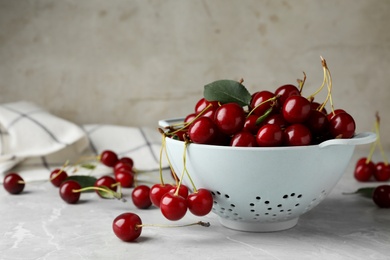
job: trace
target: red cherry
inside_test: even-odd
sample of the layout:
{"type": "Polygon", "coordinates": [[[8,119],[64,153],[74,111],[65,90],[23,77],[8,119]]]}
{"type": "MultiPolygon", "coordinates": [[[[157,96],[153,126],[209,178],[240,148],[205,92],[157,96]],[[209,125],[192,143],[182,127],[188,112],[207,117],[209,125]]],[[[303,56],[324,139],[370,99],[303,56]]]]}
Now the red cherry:
{"type": "Polygon", "coordinates": [[[151,187],[149,195],[152,202],[156,207],[160,207],[160,203],[162,196],[169,192],[172,187],[172,185],[168,184],[156,184],[151,187]]]}
{"type": "MultiPolygon", "coordinates": [[[[117,189],[117,184],[116,180],[112,177],[108,175],[106,175],[97,179],[94,184],[95,187],[102,187],[102,186],[112,190],[112,191],[116,191],[117,189]]],[[[97,194],[101,197],[104,197],[98,192],[100,191],[96,190],[97,194]]]]}
{"type": "Polygon", "coordinates": [[[279,125],[275,124],[266,124],[260,128],[256,136],[256,141],[259,147],[272,147],[281,145],[283,142],[283,132],[279,125]]]}
{"type": "Polygon", "coordinates": [[[116,153],[110,150],[106,150],[101,153],[100,158],[101,163],[109,167],[113,167],[117,162],[118,161],[118,157],[116,153]]]}
{"type": "Polygon", "coordinates": [[[213,199],[212,195],[209,190],[205,189],[198,189],[197,192],[190,194],[187,199],[188,209],[191,213],[197,216],[204,216],[208,214],[211,210],[213,205],[213,199]]]}
{"type": "Polygon", "coordinates": [[[375,165],[370,159],[367,163],[367,158],[362,158],[358,160],[355,167],[354,174],[355,179],[361,182],[366,182],[370,180],[376,171],[375,165]]]}
{"type": "Polygon", "coordinates": [[[374,174],[373,174],[376,181],[382,181],[380,182],[388,181],[390,178],[390,164],[387,164],[383,162],[378,162],[375,166],[376,170],[375,170],[374,174]]]}
{"type": "Polygon", "coordinates": [[[127,164],[131,166],[132,167],[134,166],[134,162],[132,158],[128,157],[123,157],[119,159],[119,161],[127,164]]]}
{"type": "MultiPolygon", "coordinates": [[[[311,104],[311,109],[314,110],[320,111],[318,109],[323,105],[317,102],[312,101],[311,104]]],[[[326,111],[325,107],[323,107],[320,112],[321,112],[326,115],[327,115],[327,111],[326,111]]]]}
{"type": "Polygon", "coordinates": [[[25,183],[23,179],[19,174],[15,173],[9,173],[4,177],[3,184],[3,185],[6,191],[7,191],[11,194],[18,194],[22,192],[25,186],[25,183]]]}
{"type": "Polygon", "coordinates": [[[284,119],[282,115],[278,113],[279,114],[275,114],[271,115],[265,119],[264,124],[275,124],[279,125],[281,129],[282,129],[286,128],[288,124],[286,120],[284,119]]]}
{"type": "Polygon", "coordinates": [[[377,187],[376,187],[373,192],[373,200],[376,205],[381,208],[390,208],[390,185],[381,185],[377,187]]]}
{"type": "Polygon", "coordinates": [[[236,103],[226,103],[221,106],[216,110],[214,120],[220,132],[227,135],[231,135],[241,131],[244,125],[245,121],[245,113],[242,107],[236,103]]]}
{"type": "Polygon", "coordinates": [[[197,119],[190,125],[188,132],[190,139],[195,143],[204,144],[208,144],[212,143],[215,139],[217,134],[218,129],[216,125],[213,121],[213,120],[207,117],[201,117],[197,119]]]}
{"type": "Polygon", "coordinates": [[[338,113],[331,118],[329,122],[329,128],[330,132],[334,139],[335,138],[351,138],[354,136],[356,127],[355,121],[351,115],[345,112],[340,112],[342,113],[338,113]]]}
{"type": "Polygon", "coordinates": [[[80,197],[80,193],[81,192],[77,191],[81,189],[81,185],[77,182],[73,180],[69,180],[62,183],[59,188],[59,193],[61,198],[66,202],[70,204],[74,204],[77,203],[80,197]]]}
{"type": "Polygon", "coordinates": [[[204,109],[210,105],[211,105],[211,110],[214,110],[219,106],[218,101],[209,101],[204,98],[202,98],[196,103],[195,108],[195,113],[198,114],[204,110],[204,109]]]}
{"type": "Polygon", "coordinates": [[[139,216],[133,213],[123,213],[121,214],[115,218],[112,225],[113,231],[118,238],[124,241],[129,242],[133,241],[138,238],[141,234],[142,230],[142,222],[139,216]]]}
{"type": "Polygon", "coordinates": [[[232,137],[230,142],[230,146],[241,147],[256,147],[257,145],[256,137],[251,133],[246,131],[242,131],[236,134],[232,137]]]}
{"type": "Polygon", "coordinates": [[[328,114],[327,116],[329,121],[331,120],[334,115],[341,113],[345,113],[346,111],[342,109],[335,109],[333,112],[328,114]]]}
{"type": "Polygon", "coordinates": [[[260,127],[260,126],[256,124],[256,122],[259,116],[251,114],[252,115],[247,116],[245,120],[244,125],[242,130],[245,131],[249,132],[253,134],[256,134],[258,131],[260,127]]]}
{"type": "Polygon", "coordinates": [[[178,220],[184,217],[187,211],[187,203],[186,199],[179,195],[176,195],[172,192],[168,192],[162,196],[160,203],[160,207],[161,211],[165,218],[169,220],[174,221],[178,220]]]}
{"type": "MultiPolygon", "coordinates": [[[[189,193],[189,190],[187,186],[183,184],[181,184],[179,188],[178,196],[179,195],[183,197],[183,198],[187,198],[189,193]]],[[[168,191],[171,192],[175,193],[177,188],[177,186],[172,186],[172,188],[168,191]]]]}
{"type": "Polygon", "coordinates": [[[114,172],[118,171],[122,169],[126,171],[132,171],[132,167],[133,168],[131,164],[124,162],[119,160],[114,166],[114,172]]]}
{"type": "Polygon", "coordinates": [[[195,119],[196,117],[196,113],[192,113],[190,114],[189,114],[185,117],[184,122],[185,123],[189,123],[195,119]]]}
{"type": "Polygon", "coordinates": [[[301,96],[291,96],[286,99],[286,100],[283,105],[282,109],[282,113],[285,120],[290,123],[301,123],[305,122],[308,118],[310,114],[311,109],[311,105],[309,100],[301,96]]]}
{"type": "Polygon", "coordinates": [[[62,169],[56,168],[58,169],[54,169],[50,174],[50,181],[55,187],[59,187],[63,181],[65,181],[68,177],[68,176],[67,172],[62,169]]]}
{"type": "Polygon", "coordinates": [[[280,106],[284,106],[283,105],[288,97],[293,96],[299,96],[301,95],[299,90],[296,86],[289,84],[285,84],[287,85],[283,85],[276,89],[275,94],[280,96],[278,100],[280,106]]]}
{"type": "Polygon", "coordinates": [[[287,127],[284,132],[284,141],[286,145],[291,146],[301,146],[310,145],[312,140],[312,136],[310,131],[305,125],[301,124],[294,124],[287,127]]]}
{"type": "Polygon", "coordinates": [[[272,103],[273,102],[264,102],[274,97],[276,95],[275,94],[269,91],[263,90],[265,91],[260,91],[253,94],[252,97],[250,104],[250,108],[255,110],[253,110],[252,114],[259,116],[261,116],[271,107],[272,103]]]}
{"type": "Polygon", "coordinates": [[[132,192],[132,199],[133,203],[136,207],[141,209],[145,209],[149,208],[152,204],[152,203],[149,196],[150,190],[149,186],[144,185],[140,185],[136,187],[135,187],[132,192]]]}
{"type": "Polygon", "coordinates": [[[126,188],[130,188],[133,186],[134,180],[134,176],[133,172],[123,169],[121,169],[115,172],[114,171],[115,180],[120,183],[122,187],[126,188]]]}
{"type": "Polygon", "coordinates": [[[319,135],[324,134],[328,131],[329,123],[327,116],[323,113],[317,110],[313,110],[313,108],[310,113],[309,117],[306,122],[306,126],[310,129],[313,134],[319,135]]]}

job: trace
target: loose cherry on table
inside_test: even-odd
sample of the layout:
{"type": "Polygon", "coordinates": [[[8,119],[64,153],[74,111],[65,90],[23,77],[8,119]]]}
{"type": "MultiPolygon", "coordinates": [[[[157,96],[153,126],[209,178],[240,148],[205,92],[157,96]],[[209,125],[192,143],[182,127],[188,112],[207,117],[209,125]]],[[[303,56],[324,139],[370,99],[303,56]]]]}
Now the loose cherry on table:
{"type": "Polygon", "coordinates": [[[152,204],[159,208],[162,196],[171,190],[172,186],[171,184],[167,184],[157,183],[159,184],[155,184],[150,188],[150,192],[149,194],[152,204]]]}
{"type": "Polygon", "coordinates": [[[376,187],[373,192],[373,200],[376,205],[381,208],[390,208],[390,185],[381,185],[377,187],[376,187]]]}
{"type": "Polygon", "coordinates": [[[174,192],[170,191],[162,196],[160,203],[160,209],[163,216],[169,220],[174,221],[178,220],[184,217],[186,213],[188,208],[187,204],[187,200],[185,198],[174,192]]]}
{"type": "Polygon", "coordinates": [[[50,181],[55,187],[59,187],[63,181],[64,182],[68,177],[68,175],[66,171],[62,168],[57,168],[52,171],[51,170],[50,177],[50,181]]]}
{"type": "Polygon", "coordinates": [[[205,227],[209,227],[211,223],[201,221],[189,224],[179,225],[169,225],[147,224],[143,224],[141,218],[137,214],[130,212],[126,212],[119,215],[113,220],[112,227],[114,233],[117,237],[123,241],[127,242],[131,242],[139,238],[142,232],[143,227],[151,227],[168,228],[172,228],[185,227],[197,225],[205,227]]]}
{"type": "Polygon", "coordinates": [[[358,160],[355,167],[354,174],[355,179],[362,182],[366,182],[370,180],[374,174],[374,173],[376,170],[375,165],[370,158],[363,157],[358,160]]]}
{"type": "Polygon", "coordinates": [[[22,192],[25,186],[25,182],[21,176],[17,173],[13,172],[12,173],[8,173],[4,178],[3,183],[3,185],[6,191],[7,191],[11,194],[18,194],[22,192]]]}
{"type": "Polygon", "coordinates": [[[150,187],[146,185],[138,185],[133,189],[132,194],[131,193],[133,203],[137,208],[141,209],[145,209],[149,208],[152,204],[152,202],[149,195],[150,193],[150,187]]]}
{"type": "Polygon", "coordinates": [[[209,190],[200,188],[196,191],[188,195],[187,200],[188,210],[193,214],[197,216],[204,216],[211,212],[213,204],[213,198],[209,190]]]}
{"type": "Polygon", "coordinates": [[[100,155],[100,162],[109,167],[114,167],[115,165],[118,161],[119,160],[117,154],[114,152],[110,150],[104,150],[100,155]]]}

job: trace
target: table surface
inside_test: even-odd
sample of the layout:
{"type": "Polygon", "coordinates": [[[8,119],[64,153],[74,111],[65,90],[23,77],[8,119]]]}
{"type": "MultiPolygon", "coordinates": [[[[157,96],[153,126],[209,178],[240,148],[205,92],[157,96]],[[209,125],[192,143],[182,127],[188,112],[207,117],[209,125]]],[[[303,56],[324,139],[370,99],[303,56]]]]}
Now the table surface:
{"type": "MultiPolygon", "coordinates": [[[[353,171],[356,160],[368,152],[364,150],[356,150],[350,164],[342,178],[329,195],[316,207],[300,217],[298,223],[294,228],[284,231],[265,233],[251,233],[232,230],[223,227],[213,213],[200,219],[211,223],[210,228],[195,226],[180,228],[144,227],[141,235],[136,242],[128,243],[120,241],[112,232],[112,222],[115,217],[124,212],[136,212],[142,219],[143,223],[158,224],[184,224],[198,221],[198,218],[188,214],[181,221],[173,222],[166,221],[157,208],[142,210],[136,209],[130,199],[126,202],[115,200],[104,200],[91,193],[82,194],[81,201],[75,205],[69,205],[62,201],[58,194],[58,190],[48,182],[32,183],[25,187],[25,191],[19,195],[10,195],[0,188],[0,259],[214,259],[386,259],[390,259],[390,210],[377,208],[370,199],[355,195],[345,195],[341,193],[354,191],[360,187],[376,186],[380,183],[357,183],[353,177],[353,171]]],[[[143,181],[158,181],[157,173],[143,175],[143,181]]],[[[124,193],[128,198],[132,189],[124,189],[124,193]]]]}

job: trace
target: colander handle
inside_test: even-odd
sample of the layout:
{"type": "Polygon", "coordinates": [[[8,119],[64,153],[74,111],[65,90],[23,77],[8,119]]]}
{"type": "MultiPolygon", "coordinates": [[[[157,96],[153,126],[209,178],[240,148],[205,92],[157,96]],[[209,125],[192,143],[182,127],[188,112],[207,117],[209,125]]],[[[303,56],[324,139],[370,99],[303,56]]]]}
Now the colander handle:
{"type": "Polygon", "coordinates": [[[361,132],[363,133],[356,134],[353,138],[345,139],[333,139],[325,141],[319,144],[319,147],[322,148],[333,145],[358,145],[371,143],[375,141],[376,139],[376,134],[371,132],[361,132]]]}

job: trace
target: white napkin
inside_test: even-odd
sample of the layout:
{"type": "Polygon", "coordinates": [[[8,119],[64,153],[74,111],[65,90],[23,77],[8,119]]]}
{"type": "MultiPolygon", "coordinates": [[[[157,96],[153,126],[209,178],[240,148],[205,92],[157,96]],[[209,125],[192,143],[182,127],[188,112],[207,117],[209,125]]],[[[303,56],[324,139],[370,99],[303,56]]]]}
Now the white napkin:
{"type": "MultiPolygon", "coordinates": [[[[61,166],[67,161],[74,163],[82,157],[98,155],[104,150],[111,150],[117,153],[119,157],[128,156],[134,160],[134,167],[139,170],[155,170],[160,168],[159,158],[161,143],[161,136],[156,129],[135,127],[129,127],[113,125],[93,124],[79,126],[73,123],[53,115],[31,102],[22,101],[0,105],[0,173],[4,175],[11,171],[16,171],[26,180],[47,180],[50,171],[61,166]]],[[[166,167],[168,163],[164,161],[161,166],[166,167]]],[[[0,182],[4,181],[1,176],[0,182]]]]}

